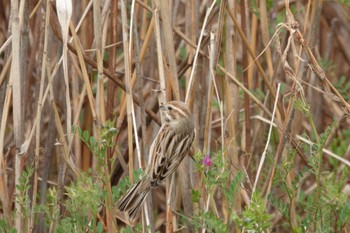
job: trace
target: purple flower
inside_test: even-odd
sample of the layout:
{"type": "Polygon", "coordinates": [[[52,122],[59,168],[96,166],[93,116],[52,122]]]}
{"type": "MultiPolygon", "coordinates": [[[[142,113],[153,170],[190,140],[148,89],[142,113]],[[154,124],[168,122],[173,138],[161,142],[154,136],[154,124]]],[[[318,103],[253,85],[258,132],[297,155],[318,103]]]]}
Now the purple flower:
{"type": "Polygon", "coordinates": [[[210,155],[206,155],[203,160],[202,163],[205,167],[209,167],[213,165],[213,161],[211,160],[210,155]]]}

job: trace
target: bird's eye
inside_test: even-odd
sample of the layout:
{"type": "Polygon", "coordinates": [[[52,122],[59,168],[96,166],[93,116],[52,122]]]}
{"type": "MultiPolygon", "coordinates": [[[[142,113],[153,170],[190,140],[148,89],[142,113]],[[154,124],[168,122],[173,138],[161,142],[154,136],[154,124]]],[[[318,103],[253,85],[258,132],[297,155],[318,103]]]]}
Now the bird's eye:
{"type": "Polygon", "coordinates": [[[168,106],[168,110],[170,111],[174,109],[170,106],[168,106]]]}

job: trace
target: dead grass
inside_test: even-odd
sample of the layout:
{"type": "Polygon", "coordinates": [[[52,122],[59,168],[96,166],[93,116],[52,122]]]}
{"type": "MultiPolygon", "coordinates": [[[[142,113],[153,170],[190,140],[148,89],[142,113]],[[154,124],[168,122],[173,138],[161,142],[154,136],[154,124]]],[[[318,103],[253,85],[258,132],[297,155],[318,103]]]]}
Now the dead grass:
{"type": "MultiPolygon", "coordinates": [[[[161,121],[157,114],[159,102],[180,99],[186,102],[192,109],[196,127],[195,151],[213,155],[220,150],[232,180],[240,170],[247,176],[234,200],[233,211],[238,214],[248,205],[255,190],[260,190],[265,201],[270,194],[286,197],[286,193],[273,191],[273,184],[279,165],[286,161],[289,150],[295,149],[297,154],[293,161],[294,167],[287,176],[286,183],[294,179],[298,170],[309,167],[307,144],[320,142],[320,134],[334,121],[335,125],[323,149],[322,169],[337,173],[349,166],[350,154],[349,138],[342,133],[349,129],[350,49],[349,7],[336,2],[305,3],[297,1],[275,1],[276,5],[269,6],[264,2],[206,1],[152,1],[151,6],[147,0],[123,1],[73,1],[72,18],[65,25],[69,31],[60,30],[63,24],[59,21],[55,1],[12,1],[0,2],[0,111],[1,115],[0,142],[0,216],[13,224],[18,232],[45,232],[44,216],[33,212],[36,203],[45,204],[49,187],[56,187],[59,194],[58,208],[62,210],[64,187],[90,168],[95,172],[98,160],[80,140],[73,126],[88,130],[97,140],[101,140],[100,132],[108,119],[114,120],[118,132],[113,149],[107,150],[105,176],[111,179],[112,187],[127,174],[133,183],[133,169],[146,167],[149,147],[161,121]],[[29,217],[25,217],[21,206],[14,200],[19,191],[15,188],[25,167],[34,163],[35,169],[30,188],[31,201],[29,217]],[[299,100],[308,105],[309,116],[296,111],[295,105],[299,100]],[[345,141],[346,149],[334,151],[336,140],[345,141]],[[339,162],[336,168],[331,165],[333,158],[339,162]],[[11,210],[16,210],[18,214],[12,219],[11,210]]],[[[174,181],[167,181],[166,188],[155,191],[145,210],[143,226],[152,225],[150,231],[173,232],[180,228],[180,218],[176,211],[181,211],[186,216],[192,216],[201,211],[212,211],[225,220],[232,232],[236,229],[228,219],[228,208],[220,193],[214,193],[215,202],[210,204],[203,179],[193,168],[193,162],[189,159],[183,163],[174,181]],[[191,188],[204,191],[200,202],[193,205],[191,188]]],[[[115,232],[120,226],[114,216],[121,217],[113,208],[111,184],[103,188],[108,193],[104,209],[98,217],[107,232],[115,232]]],[[[281,216],[266,202],[266,208],[276,217],[270,229],[274,232],[280,232],[281,216]]],[[[290,204],[290,225],[297,227],[300,211],[295,203],[290,204]]],[[[317,178],[308,180],[302,190],[308,193],[308,188],[322,185],[317,178]]],[[[187,221],[186,232],[193,232],[193,226],[187,221]]],[[[347,224],[343,230],[350,231],[347,224]]]]}

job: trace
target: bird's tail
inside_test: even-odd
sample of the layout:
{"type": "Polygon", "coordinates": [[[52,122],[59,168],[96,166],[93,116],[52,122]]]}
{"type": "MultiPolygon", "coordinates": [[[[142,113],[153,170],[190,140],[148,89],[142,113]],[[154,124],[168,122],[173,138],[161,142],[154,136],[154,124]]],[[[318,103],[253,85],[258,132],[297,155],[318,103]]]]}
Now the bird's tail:
{"type": "Polygon", "coordinates": [[[150,187],[149,182],[145,182],[145,180],[141,180],[133,186],[121,199],[118,203],[117,207],[119,211],[127,211],[129,215],[130,220],[136,220],[138,217],[140,213],[141,207],[142,209],[142,204],[150,190],[150,187]]]}

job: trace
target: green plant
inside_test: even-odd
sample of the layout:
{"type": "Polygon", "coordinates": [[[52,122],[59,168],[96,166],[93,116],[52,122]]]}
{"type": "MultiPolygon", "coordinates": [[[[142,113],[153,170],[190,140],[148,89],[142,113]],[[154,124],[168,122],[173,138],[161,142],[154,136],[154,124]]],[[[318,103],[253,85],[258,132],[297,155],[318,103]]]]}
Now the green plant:
{"type": "Polygon", "coordinates": [[[32,166],[27,166],[22,172],[21,176],[19,179],[19,183],[20,184],[16,185],[16,188],[19,192],[17,196],[16,197],[16,202],[20,204],[22,207],[24,216],[21,217],[28,217],[30,213],[29,211],[30,209],[30,202],[31,204],[29,193],[30,187],[31,189],[30,180],[31,178],[34,173],[34,167],[32,166]]]}
{"type": "Polygon", "coordinates": [[[65,200],[64,205],[68,214],[60,220],[57,228],[57,232],[63,232],[67,229],[74,229],[74,231],[67,231],[70,232],[84,232],[87,230],[92,230],[97,227],[96,218],[100,208],[103,204],[104,194],[103,190],[101,190],[99,182],[94,181],[92,175],[83,173],[76,181],[66,188],[66,194],[68,198],[65,200]]]}
{"type": "Polygon", "coordinates": [[[13,227],[12,227],[11,223],[9,223],[4,219],[0,219],[0,233],[15,233],[17,232],[15,228],[13,227]]]}
{"type": "MultiPolygon", "coordinates": [[[[211,156],[200,153],[195,153],[195,159],[197,162],[195,165],[196,171],[200,173],[203,178],[203,183],[207,193],[207,195],[198,190],[192,190],[192,199],[194,203],[199,203],[201,199],[205,201],[205,205],[216,206],[216,195],[223,195],[227,204],[227,209],[229,214],[228,220],[232,220],[234,219],[229,217],[234,213],[234,202],[240,188],[240,184],[244,181],[244,175],[242,172],[238,172],[234,177],[230,178],[230,172],[227,160],[225,160],[222,152],[221,151],[211,156]]],[[[208,208],[209,209],[204,208],[198,210],[198,213],[193,218],[189,219],[182,215],[184,221],[190,221],[196,230],[201,228],[206,230],[208,232],[215,232],[224,233],[229,232],[229,224],[227,221],[217,214],[216,207],[208,208]]]]}
{"type": "Polygon", "coordinates": [[[239,220],[238,223],[239,221],[240,226],[252,231],[259,232],[263,232],[268,229],[269,229],[271,225],[272,215],[268,214],[262,197],[260,192],[257,191],[253,193],[250,205],[243,211],[242,216],[239,220]]]}
{"type": "Polygon", "coordinates": [[[339,91],[342,96],[347,100],[349,100],[350,98],[350,83],[345,76],[341,76],[338,81],[334,85],[339,91]]]}
{"type": "MultiPolygon", "coordinates": [[[[107,121],[105,125],[101,127],[98,133],[100,136],[100,140],[93,136],[89,135],[88,131],[83,131],[79,128],[76,129],[81,139],[88,147],[97,159],[96,173],[94,174],[90,171],[87,173],[83,173],[73,182],[69,186],[65,188],[67,198],[64,203],[67,213],[65,217],[59,220],[57,227],[56,232],[83,232],[87,231],[102,232],[103,230],[101,223],[97,222],[97,216],[102,206],[112,209],[112,202],[114,195],[110,188],[109,173],[109,162],[107,158],[107,150],[114,146],[114,137],[118,131],[113,127],[114,123],[111,121],[107,121]],[[107,206],[103,205],[107,202],[107,206]]],[[[52,196],[49,200],[49,207],[54,206],[57,198],[54,191],[51,191],[52,196]]],[[[48,208],[48,212],[53,220],[57,217],[57,213],[52,208],[48,208]]]]}

